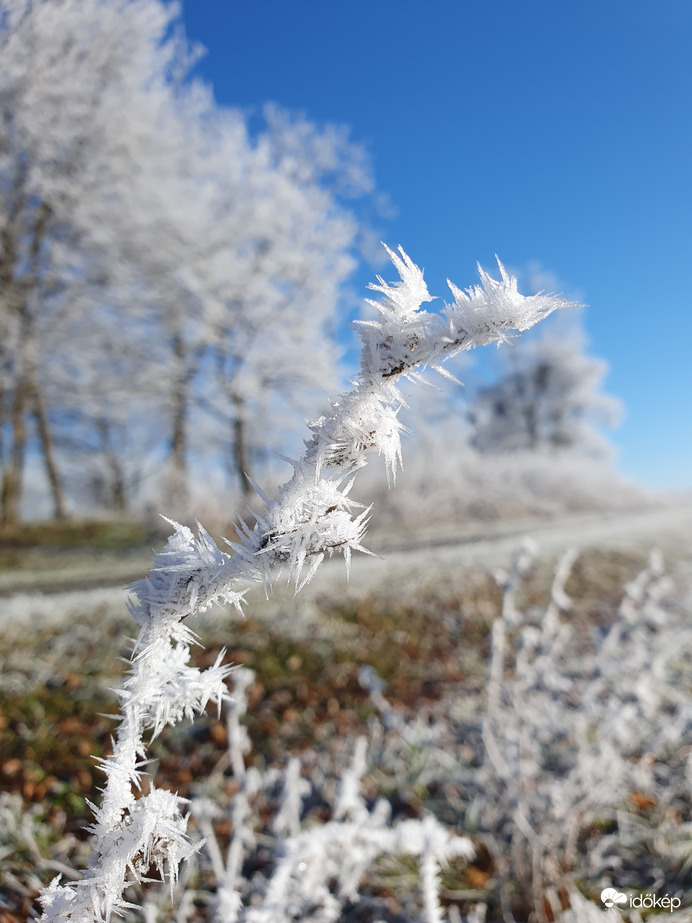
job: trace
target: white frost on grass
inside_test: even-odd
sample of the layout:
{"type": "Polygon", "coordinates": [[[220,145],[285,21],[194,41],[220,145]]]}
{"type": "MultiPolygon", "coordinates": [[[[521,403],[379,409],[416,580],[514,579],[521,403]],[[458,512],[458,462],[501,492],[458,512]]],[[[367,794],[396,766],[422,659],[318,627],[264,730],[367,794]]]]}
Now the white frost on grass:
{"type": "Polygon", "coordinates": [[[28,625],[35,630],[53,626],[57,627],[68,624],[70,619],[94,612],[100,612],[100,618],[111,616],[121,620],[128,593],[125,587],[108,587],[96,589],[62,592],[52,594],[34,593],[15,593],[0,600],[0,629],[5,633],[16,631],[25,632],[28,625]]]}

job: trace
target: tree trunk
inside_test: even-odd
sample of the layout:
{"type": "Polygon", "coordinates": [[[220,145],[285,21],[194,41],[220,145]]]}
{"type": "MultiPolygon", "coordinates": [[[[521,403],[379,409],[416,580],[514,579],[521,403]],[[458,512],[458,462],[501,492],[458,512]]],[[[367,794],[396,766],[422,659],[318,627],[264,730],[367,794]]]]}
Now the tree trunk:
{"type": "Polygon", "coordinates": [[[528,447],[529,451],[536,451],[539,447],[538,423],[537,418],[537,409],[535,401],[529,399],[525,411],[525,418],[528,447]]]}
{"type": "Polygon", "coordinates": [[[186,471],[187,441],[187,379],[185,366],[186,362],[186,347],[182,336],[176,334],[173,338],[173,350],[175,361],[174,378],[172,400],[172,424],[171,443],[169,459],[172,468],[183,475],[186,471]]]}
{"type": "Polygon", "coordinates": [[[113,427],[111,421],[106,417],[99,417],[95,423],[100,442],[99,448],[105,462],[108,473],[105,487],[102,491],[101,501],[106,508],[121,512],[126,512],[128,507],[128,496],[126,479],[124,467],[119,458],[113,436],[113,427]]]}
{"type": "MultiPolygon", "coordinates": [[[[26,273],[21,279],[17,277],[17,253],[10,253],[10,263],[1,270],[6,279],[8,290],[15,301],[19,324],[19,332],[16,356],[17,380],[9,420],[12,433],[12,449],[8,466],[3,475],[0,521],[4,526],[13,526],[20,522],[27,437],[26,414],[31,408],[37,394],[36,383],[37,344],[35,338],[35,321],[29,305],[29,291],[39,292],[40,286],[41,254],[51,214],[51,207],[44,201],[39,205],[28,254],[28,265],[26,273]]],[[[4,242],[13,246],[13,239],[8,229],[4,242]]]]}
{"type": "Polygon", "coordinates": [[[127,493],[124,476],[120,465],[114,455],[109,458],[109,465],[111,472],[111,503],[114,510],[123,513],[127,511],[128,507],[128,502],[127,493]]]}
{"type": "Polygon", "coordinates": [[[12,448],[8,465],[3,474],[2,492],[0,514],[0,524],[5,527],[14,527],[19,523],[21,516],[21,506],[23,482],[23,476],[26,442],[26,429],[25,408],[27,393],[27,384],[25,380],[18,382],[9,416],[10,424],[12,431],[12,448]]]}
{"type": "Polygon", "coordinates": [[[54,444],[48,420],[43,394],[37,382],[33,383],[33,408],[39,435],[46,473],[50,486],[53,500],[54,518],[58,520],[67,519],[65,496],[58,470],[55,457],[54,444]]]}
{"type": "Polygon", "coordinates": [[[232,398],[235,411],[233,426],[233,438],[232,456],[233,466],[240,482],[243,498],[247,500],[254,496],[254,489],[248,477],[249,471],[249,458],[246,437],[246,430],[244,400],[235,394],[232,398]]]}
{"type": "Polygon", "coordinates": [[[188,497],[187,472],[187,458],[188,440],[187,425],[188,421],[189,381],[187,366],[187,347],[183,337],[179,332],[172,335],[173,363],[173,379],[171,399],[171,437],[165,488],[167,504],[174,504],[179,515],[185,509],[188,497]]]}
{"type": "Polygon", "coordinates": [[[0,386],[0,471],[3,471],[4,449],[4,437],[5,409],[5,390],[0,386]]]}

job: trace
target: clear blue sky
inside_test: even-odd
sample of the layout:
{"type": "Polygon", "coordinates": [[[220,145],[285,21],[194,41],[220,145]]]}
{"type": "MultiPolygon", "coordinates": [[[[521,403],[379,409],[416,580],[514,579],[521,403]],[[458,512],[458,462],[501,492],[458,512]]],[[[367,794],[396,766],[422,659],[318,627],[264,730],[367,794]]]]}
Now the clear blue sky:
{"type": "MultiPolygon", "coordinates": [[[[475,260],[491,268],[495,252],[512,268],[539,261],[569,294],[576,291],[589,305],[584,319],[592,353],[611,363],[606,389],[624,400],[627,417],[614,435],[623,471],[652,486],[692,486],[692,260],[692,0],[261,0],[185,0],[182,13],[189,38],[201,42],[208,52],[195,71],[213,85],[218,103],[257,110],[266,100],[304,112],[315,121],[349,124],[352,138],[366,147],[373,160],[377,188],[390,198],[396,214],[378,221],[384,240],[402,245],[424,269],[432,292],[444,295],[447,275],[463,288],[476,281],[475,260]]],[[[364,287],[373,271],[367,268],[359,277],[364,287]]]]}

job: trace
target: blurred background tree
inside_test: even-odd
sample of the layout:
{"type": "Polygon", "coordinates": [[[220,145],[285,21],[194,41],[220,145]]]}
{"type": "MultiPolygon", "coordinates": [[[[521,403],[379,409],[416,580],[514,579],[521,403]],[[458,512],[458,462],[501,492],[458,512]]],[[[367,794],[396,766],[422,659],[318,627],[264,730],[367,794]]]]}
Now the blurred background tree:
{"type": "Polygon", "coordinates": [[[496,381],[478,390],[471,403],[469,417],[472,427],[472,444],[482,453],[574,451],[600,455],[608,450],[600,427],[616,425],[621,405],[615,398],[602,393],[601,388],[608,369],[607,362],[586,355],[584,334],[574,324],[568,329],[563,325],[539,337],[516,341],[502,351],[502,367],[496,381]]]}
{"type": "Polygon", "coordinates": [[[341,131],[269,109],[259,129],[251,133],[245,115],[217,107],[209,90],[187,76],[197,53],[175,29],[176,8],[154,0],[1,0],[0,7],[2,141],[0,151],[0,261],[2,522],[8,526],[20,520],[28,460],[41,455],[56,517],[67,515],[65,479],[77,501],[89,486],[91,499],[120,510],[150,473],[166,469],[164,502],[178,509],[186,504],[189,457],[215,455],[245,494],[249,490],[246,476],[269,451],[283,449],[288,421],[321,400],[338,379],[338,350],[330,331],[354,262],[359,225],[343,202],[371,189],[367,158],[341,131]]]}
{"type": "MultiPolygon", "coordinates": [[[[66,517],[69,512],[140,513],[148,503],[184,519],[194,511],[227,520],[253,496],[252,479],[271,490],[280,477],[274,458],[298,452],[306,417],[315,418],[346,376],[336,334],[352,306],[348,283],[373,232],[361,215],[376,202],[368,155],[339,126],[320,125],[271,105],[253,114],[217,105],[210,87],[190,76],[201,51],[186,42],[176,6],[150,0],[0,0],[0,119],[0,523],[11,529],[24,514],[66,517]]],[[[406,474],[418,487],[380,499],[397,519],[397,504],[416,501],[414,518],[511,515],[535,507],[534,499],[551,486],[537,507],[556,509],[577,481],[596,485],[566,505],[591,504],[606,482],[608,498],[633,495],[613,488],[613,472],[573,467],[572,457],[597,454],[605,446],[599,428],[615,420],[617,403],[601,393],[605,364],[586,355],[583,336],[557,328],[548,336],[507,346],[494,381],[468,390],[446,384],[443,398],[414,389],[419,442],[409,449],[406,474]]]]}

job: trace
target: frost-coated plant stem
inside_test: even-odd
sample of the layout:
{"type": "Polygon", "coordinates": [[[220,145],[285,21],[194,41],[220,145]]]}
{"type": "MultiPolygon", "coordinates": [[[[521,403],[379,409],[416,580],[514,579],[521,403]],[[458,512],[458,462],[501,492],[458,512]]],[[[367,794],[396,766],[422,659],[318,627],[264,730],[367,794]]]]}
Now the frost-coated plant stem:
{"type": "Polygon", "coordinates": [[[683,664],[689,663],[690,633],[686,621],[668,602],[671,588],[659,554],[653,553],[646,567],[627,586],[611,627],[586,627],[565,616],[574,607],[565,590],[577,555],[572,548],[558,562],[546,611],[532,609],[522,615],[515,606],[514,592],[526,564],[521,555],[511,575],[500,579],[504,592],[502,613],[493,626],[488,702],[482,722],[483,764],[468,785],[474,796],[466,821],[487,831],[485,842],[493,855],[504,920],[513,920],[513,905],[530,906],[537,923],[559,918],[564,923],[601,918],[598,908],[582,914],[580,898],[570,899],[573,912],[560,916],[567,893],[571,895],[578,881],[581,888],[598,892],[604,881],[616,881],[622,887],[630,868],[641,877],[649,848],[656,851],[657,872],[670,890],[677,880],[679,856],[689,857],[689,829],[666,809],[672,804],[686,804],[690,793],[675,786],[666,762],[690,737],[692,715],[683,664]],[[648,807],[656,809],[658,824],[642,815],[637,801],[649,797],[648,807]]]}
{"type": "Polygon", "coordinates": [[[568,302],[550,295],[522,296],[500,263],[499,282],[480,269],[481,284],[464,292],[449,283],[454,302],[437,315],[420,310],[423,303],[432,300],[420,270],[400,248],[399,255],[387,250],[401,280],[391,286],[380,278],[370,287],[382,297],[369,303],[379,312],[376,320],[360,322],[362,346],[361,368],[352,390],[333,400],[330,412],[309,426],[312,432],[301,460],[291,462],[295,472],[274,501],[268,505],[252,529],[242,521],[230,553],[222,552],[200,525],[197,538],[187,527],[172,522],[175,532],[157,555],[148,577],[134,585],[130,611],[140,628],[130,672],[119,694],[122,713],[112,756],[101,763],[107,777],[102,804],[94,810],[93,853],[84,878],[75,884],[61,885],[58,878],[43,893],[44,923],[86,923],[108,919],[113,911],[127,906],[122,896],[129,877],[141,881],[151,866],[175,879],[179,863],[191,853],[180,797],[153,788],[141,795],[140,782],[146,759],[145,733],[155,736],[166,726],[202,710],[209,700],[223,701],[229,668],[217,663],[203,673],[187,665],[194,636],[183,620],[217,602],[232,603],[239,611],[248,586],[262,582],[267,590],[283,569],[299,591],[314,575],[325,556],[341,551],[349,573],[352,552],[362,547],[369,511],[348,497],[356,472],[366,464],[365,453],[372,448],[385,457],[388,481],[394,480],[401,456],[399,412],[404,403],[396,384],[403,377],[420,378],[419,369],[426,366],[448,375],[439,364],[462,350],[508,339],[512,331],[523,331],[568,302]]]}
{"type": "MultiPolygon", "coordinates": [[[[304,816],[304,800],[311,795],[312,786],[302,775],[300,758],[291,758],[282,773],[275,769],[243,768],[238,789],[230,803],[230,818],[233,831],[225,862],[211,821],[224,815],[219,804],[203,796],[192,799],[191,812],[205,841],[200,856],[206,852],[215,877],[216,893],[209,905],[213,919],[223,923],[291,923],[296,920],[330,923],[343,918],[345,908],[358,899],[360,882],[379,855],[403,853],[419,858],[421,887],[426,923],[442,923],[438,893],[440,864],[454,857],[469,860],[475,852],[471,841],[444,828],[434,817],[392,821],[390,803],[382,797],[369,809],[360,789],[368,764],[368,742],[364,736],[356,739],[351,764],[342,769],[337,794],[325,797],[331,808],[331,819],[320,824],[304,816]],[[275,814],[267,832],[257,834],[255,797],[281,787],[281,796],[274,801],[275,814]],[[241,873],[243,863],[261,846],[263,871],[244,881],[241,873]]],[[[232,710],[245,711],[248,670],[240,669],[234,673],[232,710]]],[[[229,751],[235,746],[229,737],[229,751]]],[[[231,765],[238,763],[231,753],[231,765]]]]}
{"type": "Polygon", "coordinates": [[[167,791],[150,786],[150,791],[137,798],[135,792],[141,792],[142,769],[146,763],[145,732],[155,736],[167,725],[202,711],[210,699],[220,703],[228,696],[225,681],[232,668],[220,664],[223,654],[204,673],[188,665],[193,634],[177,619],[170,615],[144,621],[136,644],[129,675],[119,692],[122,714],[112,755],[99,763],[108,778],[100,808],[93,808],[96,822],[91,826],[93,851],[84,878],[72,886],[61,886],[56,878],[42,896],[48,919],[79,921],[108,919],[112,912],[128,907],[122,896],[129,876],[141,882],[152,865],[163,876],[167,865],[172,887],[176,879],[179,863],[194,852],[186,836],[186,821],[181,810],[185,800],[167,791]]]}

